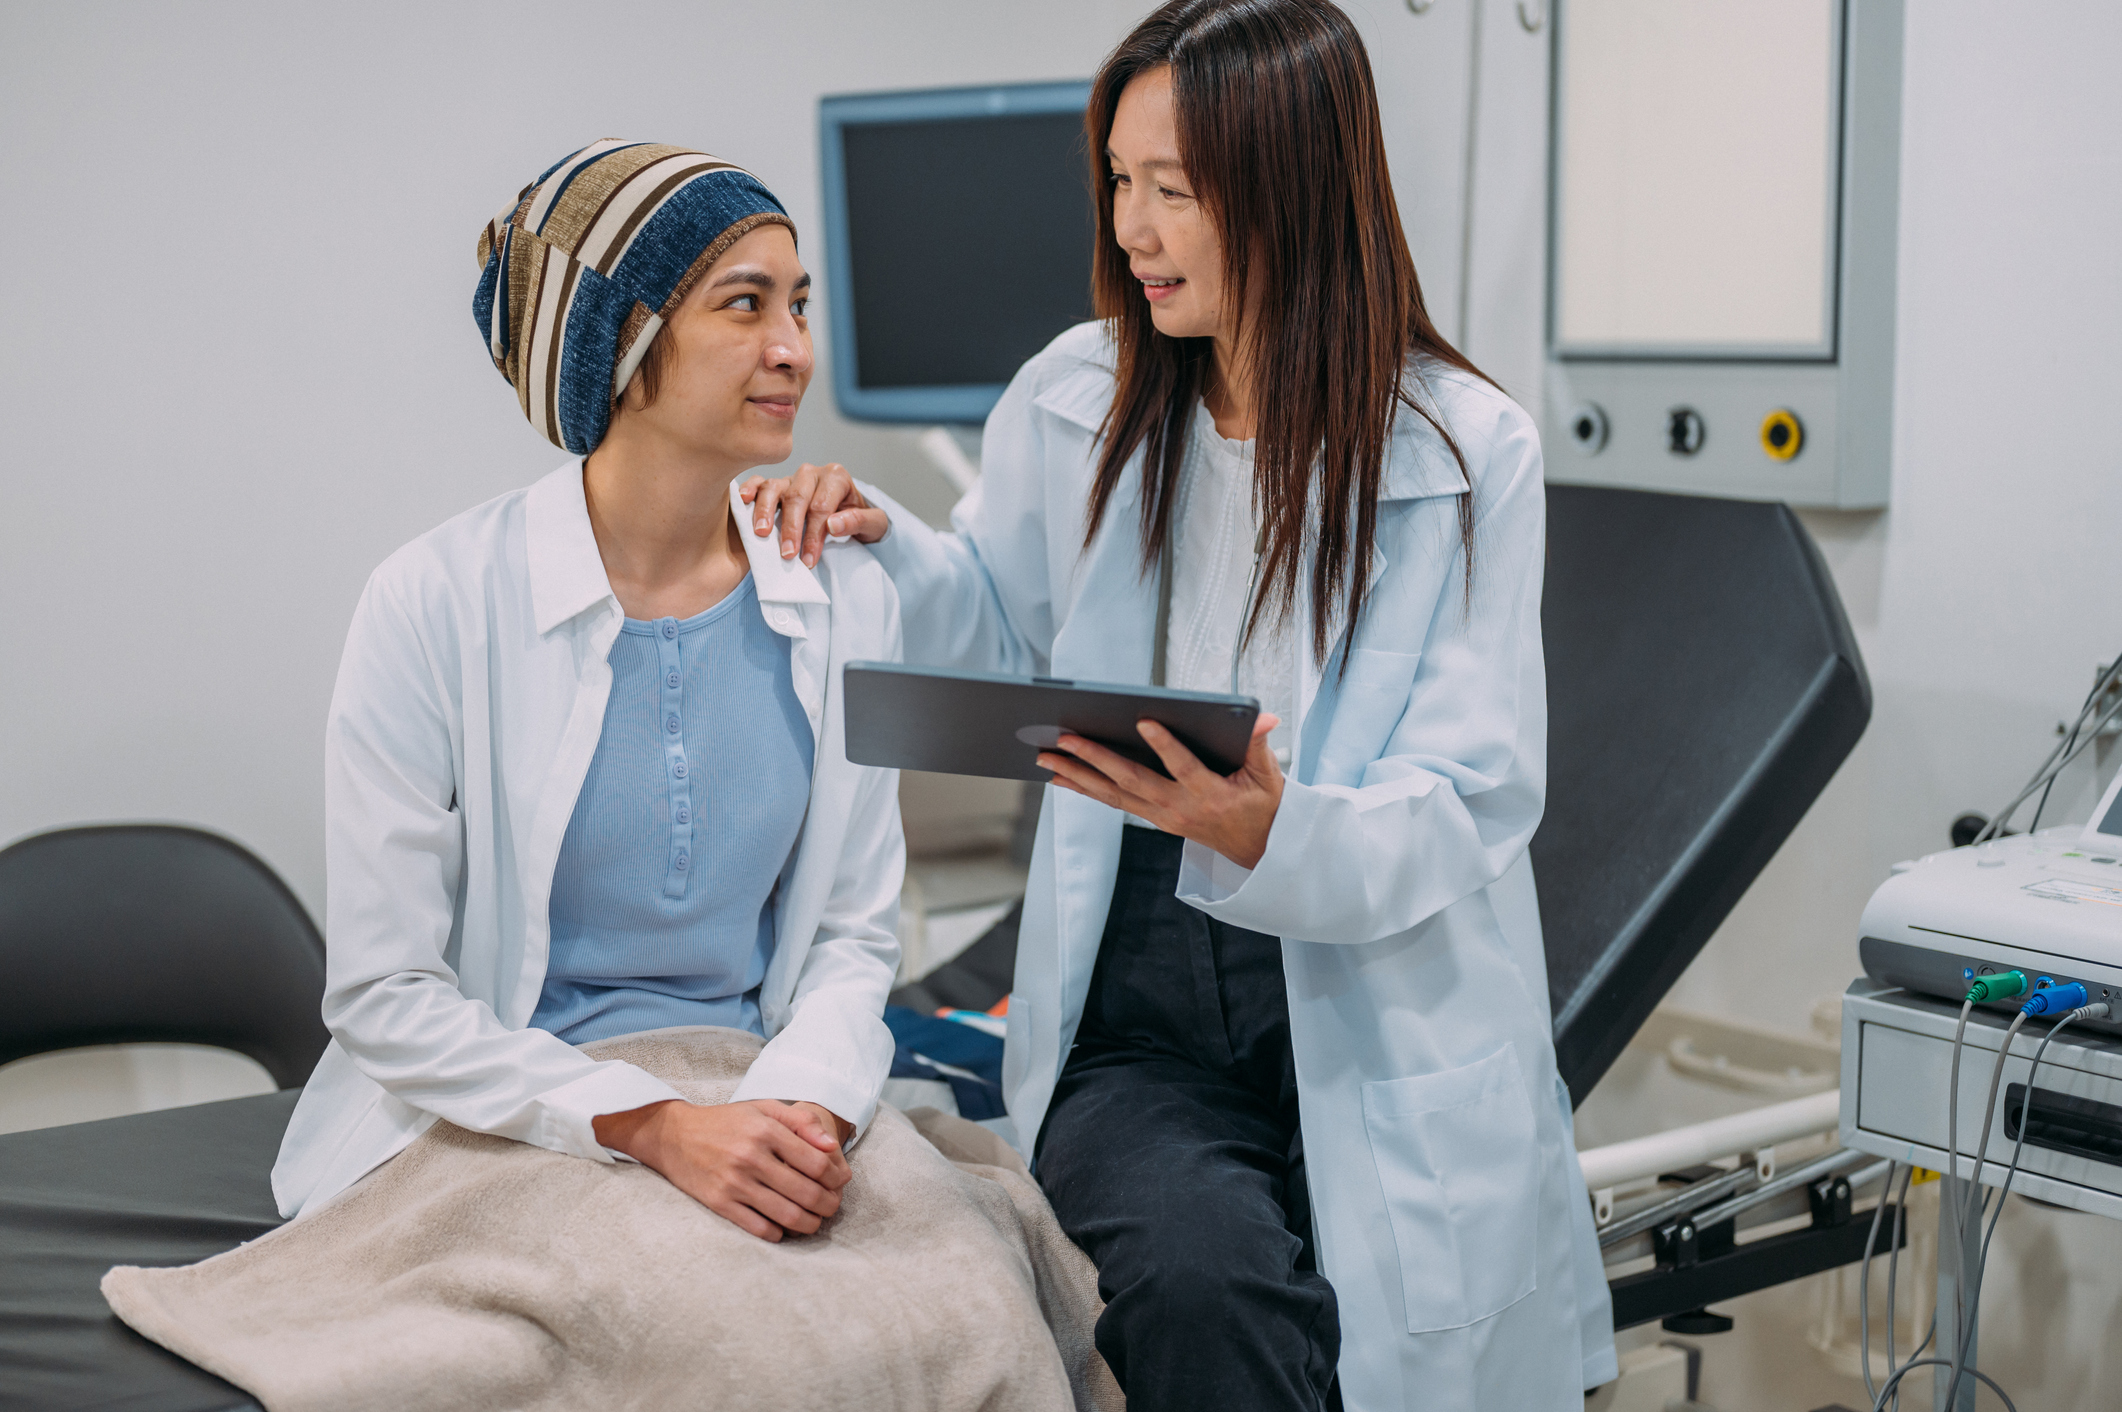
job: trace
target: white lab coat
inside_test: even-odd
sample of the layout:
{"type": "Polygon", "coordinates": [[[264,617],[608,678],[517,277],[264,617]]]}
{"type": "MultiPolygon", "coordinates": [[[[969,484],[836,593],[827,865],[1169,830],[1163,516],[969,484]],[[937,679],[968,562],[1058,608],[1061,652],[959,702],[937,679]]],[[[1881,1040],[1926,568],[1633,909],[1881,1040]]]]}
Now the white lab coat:
{"type": "MultiPolygon", "coordinates": [[[[283,1215],[311,1210],[402,1149],[438,1119],[602,1162],[614,1159],[594,1138],[593,1117],[680,1095],[633,1064],[595,1061],[553,1034],[527,1027],[547,972],[550,889],[562,840],[601,733],[612,676],[607,657],[624,619],[593,539],[578,460],[523,489],[466,512],[393,554],[370,578],[351,625],[326,728],[327,981],[322,1013],[333,1037],[293,1114],[272,1179],[283,1215]]],[[[843,662],[899,656],[896,592],[876,561],[860,546],[834,545],[812,572],[745,532],[761,614],[791,645],[793,682],[814,733],[814,771],[804,829],[780,884],[776,945],[759,997],[767,1043],[734,1097],[816,1101],[862,1130],[870,1120],[895,1047],[881,1015],[900,955],[894,928],[905,860],[894,772],[851,765],[844,754],[843,662]]],[[[727,749],[744,751],[742,723],[720,723],[727,749]]]]}
{"type": "MultiPolygon", "coordinates": [[[[1477,520],[1475,589],[1465,603],[1455,497],[1468,483],[1439,437],[1419,417],[1402,412],[1393,433],[1378,522],[1371,597],[1342,674],[1320,670],[1309,649],[1309,596],[1295,604],[1293,765],[1263,859],[1249,872],[1193,842],[1186,845],[1177,895],[1218,920],[1282,937],[1304,1145],[1323,1269],[1337,1291],[1342,1331],[1341,1386],[1350,1411],[1575,1412],[1584,1388],[1614,1377],[1610,1305],[1553,1053],[1537,908],[1526,850],[1544,803],[1546,715],[1539,610],[1545,540],[1541,454],[1534,425],[1512,401],[1480,381],[1437,367],[1417,384],[1450,426],[1472,472],[1477,520]]],[[[1112,395],[1111,354],[1100,326],[1068,331],[1019,371],[986,424],[982,475],[941,535],[880,494],[894,526],[875,550],[899,588],[909,662],[1116,682],[1149,680],[1156,591],[1139,558],[1139,473],[1129,471],[1088,549],[1082,536],[1101,423],[1112,395]]],[[[1123,816],[1083,796],[1049,789],[1042,806],[1009,1009],[1003,1086],[1020,1148],[1031,1150],[1081,1016],[1116,876],[1123,816]]]]}

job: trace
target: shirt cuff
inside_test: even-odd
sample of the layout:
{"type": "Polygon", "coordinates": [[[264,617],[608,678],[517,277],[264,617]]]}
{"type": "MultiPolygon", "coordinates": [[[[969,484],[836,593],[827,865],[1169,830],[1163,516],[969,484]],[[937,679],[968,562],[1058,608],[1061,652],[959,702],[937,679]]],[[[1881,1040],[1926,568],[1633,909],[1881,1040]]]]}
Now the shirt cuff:
{"type": "Polygon", "coordinates": [[[1193,839],[1185,842],[1175,892],[1177,899],[1227,924],[1283,937],[1295,935],[1296,918],[1290,914],[1292,899],[1306,896],[1303,857],[1322,798],[1318,790],[1287,780],[1263,854],[1255,867],[1247,869],[1193,839]]]}
{"type": "Polygon", "coordinates": [[[729,1101],[740,1102],[762,1099],[815,1103],[854,1127],[855,1132],[848,1145],[858,1141],[872,1121],[877,1107],[878,1093],[865,1091],[845,1075],[802,1060],[790,1061],[774,1054],[770,1044],[753,1064],[729,1101]]]}
{"type": "Polygon", "coordinates": [[[544,1094],[541,1101],[540,1145],[556,1151],[609,1163],[626,1156],[599,1143],[594,1132],[595,1116],[628,1111],[654,1103],[671,1100],[686,1101],[682,1095],[664,1081],[631,1064],[616,1060],[598,1062],[591,1073],[544,1094]]]}

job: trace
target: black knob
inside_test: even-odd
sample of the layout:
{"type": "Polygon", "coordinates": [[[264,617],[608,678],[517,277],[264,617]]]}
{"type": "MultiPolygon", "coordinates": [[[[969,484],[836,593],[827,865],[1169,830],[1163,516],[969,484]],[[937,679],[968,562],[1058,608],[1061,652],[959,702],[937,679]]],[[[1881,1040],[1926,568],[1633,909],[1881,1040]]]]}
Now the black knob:
{"type": "Polygon", "coordinates": [[[1692,456],[1700,452],[1706,436],[1706,426],[1699,412],[1690,407],[1677,407],[1669,410],[1667,426],[1668,449],[1673,455],[1692,456]]]}

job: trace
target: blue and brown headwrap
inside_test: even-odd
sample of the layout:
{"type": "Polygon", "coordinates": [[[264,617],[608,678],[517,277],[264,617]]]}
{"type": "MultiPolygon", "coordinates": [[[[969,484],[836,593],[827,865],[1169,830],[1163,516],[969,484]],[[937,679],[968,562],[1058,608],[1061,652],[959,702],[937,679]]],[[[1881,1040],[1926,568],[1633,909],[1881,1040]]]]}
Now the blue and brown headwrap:
{"type": "Polygon", "coordinates": [[[795,227],[776,198],[750,173],[704,153],[665,145],[605,139],[577,151],[547,170],[481,232],[477,248],[482,271],[472,307],[497,367],[515,388],[532,427],[569,452],[585,456],[599,444],[608,428],[613,403],[630,381],[651,341],[702,274],[740,237],[764,223],[795,227]]]}

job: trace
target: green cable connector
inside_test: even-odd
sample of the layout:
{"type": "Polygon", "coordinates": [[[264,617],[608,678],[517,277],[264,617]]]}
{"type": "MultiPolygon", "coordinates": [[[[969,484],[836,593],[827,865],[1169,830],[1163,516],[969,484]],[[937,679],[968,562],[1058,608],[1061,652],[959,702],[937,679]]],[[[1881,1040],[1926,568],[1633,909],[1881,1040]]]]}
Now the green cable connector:
{"type": "Polygon", "coordinates": [[[2007,1000],[2025,994],[2029,988],[2029,983],[2023,972],[2015,969],[2002,973],[1974,978],[1966,998],[1975,1003],[1982,1003],[2007,1000]]]}

